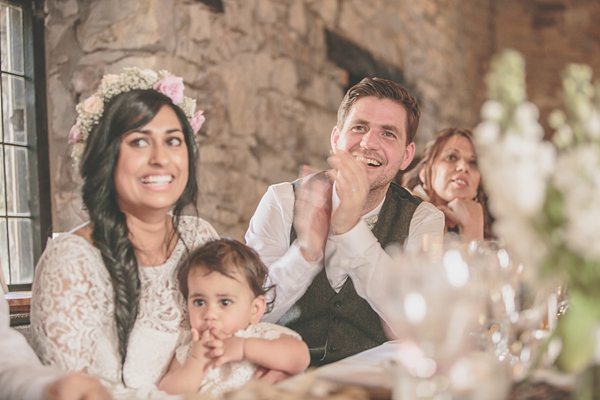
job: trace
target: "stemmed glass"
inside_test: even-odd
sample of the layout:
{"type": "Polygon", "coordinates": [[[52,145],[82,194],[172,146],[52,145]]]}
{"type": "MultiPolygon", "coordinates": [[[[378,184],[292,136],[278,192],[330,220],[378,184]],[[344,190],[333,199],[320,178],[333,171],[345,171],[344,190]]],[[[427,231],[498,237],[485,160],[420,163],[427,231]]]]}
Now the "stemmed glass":
{"type": "Polygon", "coordinates": [[[386,310],[391,319],[389,323],[392,338],[402,341],[402,350],[398,353],[395,376],[397,383],[393,391],[394,399],[452,399],[458,396],[462,399],[500,399],[506,396],[509,380],[498,359],[478,350],[479,342],[473,332],[479,332],[481,316],[486,314],[487,300],[487,287],[483,275],[471,265],[468,246],[458,243],[447,243],[443,245],[432,245],[424,251],[395,250],[390,252],[395,261],[395,269],[391,271],[386,290],[390,300],[386,310]]]}
{"type": "Polygon", "coordinates": [[[545,342],[549,338],[556,316],[556,297],[554,285],[538,280],[536,275],[512,256],[501,241],[470,242],[468,251],[472,266],[477,269],[484,282],[488,292],[486,313],[481,317],[479,331],[474,334],[479,340],[480,347],[509,365],[515,380],[523,380],[535,363],[545,342]]]}

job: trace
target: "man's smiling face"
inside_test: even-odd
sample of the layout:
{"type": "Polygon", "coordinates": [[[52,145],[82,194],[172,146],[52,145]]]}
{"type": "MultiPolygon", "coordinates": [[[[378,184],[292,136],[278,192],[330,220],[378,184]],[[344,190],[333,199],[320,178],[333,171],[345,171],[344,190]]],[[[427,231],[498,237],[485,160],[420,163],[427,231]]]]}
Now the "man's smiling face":
{"type": "Polygon", "coordinates": [[[389,99],[382,99],[372,96],[367,96],[357,100],[348,114],[341,131],[335,126],[332,132],[331,139],[332,147],[346,150],[362,163],[367,171],[370,190],[387,188],[399,171],[408,167],[414,155],[414,143],[406,144],[406,126],[407,116],[405,108],[398,103],[389,99]]]}

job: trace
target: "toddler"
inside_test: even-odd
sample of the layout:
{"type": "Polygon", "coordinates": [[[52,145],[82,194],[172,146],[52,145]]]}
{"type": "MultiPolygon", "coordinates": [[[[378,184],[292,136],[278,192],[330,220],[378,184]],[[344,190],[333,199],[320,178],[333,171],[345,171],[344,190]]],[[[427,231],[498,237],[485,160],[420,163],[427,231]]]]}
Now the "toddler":
{"type": "Polygon", "coordinates": [[[174,394],[197,392],[218,396],[225,392],[239,388],[252,378],[258,367],[286,372],[291,375],[304,371],[310,362],[308,347],[297,333],[285,327],[259,321],[267,308],[264,285],[267,277],[267,269],[256,252],[239,242],[231,239],[218,239],[207,243],[191,253],[178,269],[180,288],[187,301],[191,328],[191,339],[177,349],[167,372],[158,385],[159,389],[174,394]]]}

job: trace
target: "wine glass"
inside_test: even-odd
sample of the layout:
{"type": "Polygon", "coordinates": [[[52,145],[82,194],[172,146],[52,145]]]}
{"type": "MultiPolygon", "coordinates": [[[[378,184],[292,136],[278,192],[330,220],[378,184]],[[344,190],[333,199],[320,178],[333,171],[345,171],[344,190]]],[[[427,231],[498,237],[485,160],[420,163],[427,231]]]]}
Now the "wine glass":
{"type": "Polygon", "coordinates": [[[471,266],[468,249],[464,244],[451,242],[415,251],[397,249],[390,252],[396,267],[391,273],[386,290],[390,300],[387,304],[386,314],[391,318],[388,322],[392,338],[402,341],[402,350],[398,352],[394,373],[397,384],[393,391],[394,399],[449,399],[458,394],[465,399],[481,397],[484,389],[487,399],[504,398],[508,389],[506,374],[497,359],[478,349],[479,344],[472,332],[478,332],[481,317],[487,305],[487,288],[481,274],[471,266]]]}
{"type": "Polygon", "coordinates": [[[538,279],[535,273],[514,258],[501,241],[486,241],[482,242],[472,242],[469,246],[469,256],[472,267],[477,268],[488,290],[486,314],[481,316],[478,337],[481,348],[486,350],[511,367],[514,380],[522,380],[537,363],[545,344],[549,337],[557,314],[555,305],[556,301],[555,285],[538,279]]]}

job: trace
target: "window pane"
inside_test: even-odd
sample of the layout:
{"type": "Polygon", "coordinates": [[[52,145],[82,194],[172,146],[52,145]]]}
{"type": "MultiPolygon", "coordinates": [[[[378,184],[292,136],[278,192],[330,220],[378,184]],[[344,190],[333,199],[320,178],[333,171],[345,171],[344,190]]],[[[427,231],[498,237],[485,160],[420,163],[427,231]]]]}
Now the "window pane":
{"type": "Polygon", "coordinates": [[[19,74],[23,74],[24,70],[23,65],[23,39],[22,16],[21,9],[0,3],[0,34],[2,38],[0,43],[1,49],[1,67],[3,71],[7,71],[19,74]]]}
{"type": "Polygon", "coordinates": [[[20,284],[31,283],[33,279],[33,268],[34,270],[32,247],[33,249],[32,236],[32,231],[31,220],[27,219],[8,219],[9,232],[8,236],[9,240],[10,270],[10,284],[20,284]]]}
{"type": "Polygon", "coordinates": [[[25,83],[23,78],[6,75],[2,75],[2,90],[3,124],[4,139],[5,143],[27,144],[25,109],[25,83]]]}
{"type": "MultiPolygon", "coordinates": [[[[5,196],[4,163],[4,156],[3,145],[0,148],[0,216],[6,216],[6,208],[5,196]]],[[[1,247],[0,251],[2,251],[1,247]]]]}
{"type": "Polygon", "coordinates": [[[5,146],[5,158],[7,202],[7,211],[9,215],[22,214],[30,215],[29,198],[29,185],[25,184],[29,175],[28,166],[28,155],[26,149],[12,146],[5,146]]]}
{"type": "Polygon", "coordinates": [[[0,218],[0,260],[6,281],[7,284],[10,283],[9,266],[9,256],[7,236],[7,223],[5,218],[0,218]]]}
{"type": "MultiPolygon", "coordinates": [[[[3,142],[4,142],[4,122],[0,123],[0,141],[3,142]]],[[[0,109],[4,110],[4,105],[3,96],[0,96],[0,107],[3,107],[0,109]]],[[[0,86],[0,90],[1,92],[1,88],[0,86]]],[[[1,86],[1,81],[0,84],[1,86]]]]}

